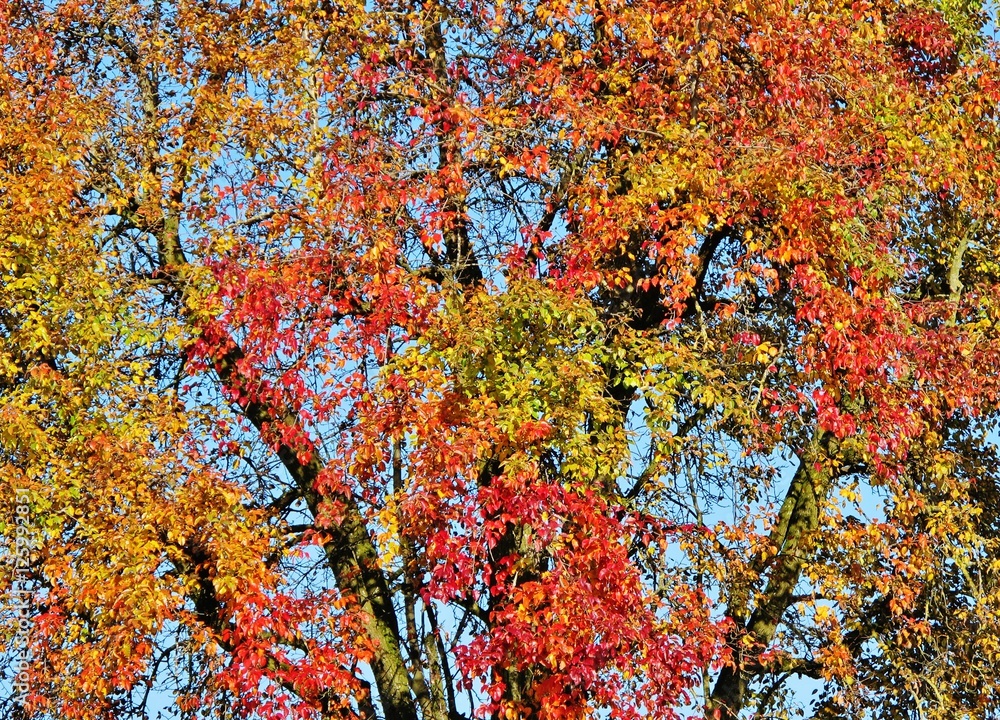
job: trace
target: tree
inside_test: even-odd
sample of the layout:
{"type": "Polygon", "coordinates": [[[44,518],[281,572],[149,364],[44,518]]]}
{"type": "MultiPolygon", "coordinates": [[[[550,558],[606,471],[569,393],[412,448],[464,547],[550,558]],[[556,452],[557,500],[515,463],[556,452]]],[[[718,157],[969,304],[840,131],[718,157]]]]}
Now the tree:
{"type": "MultiPolygon", "coordinates": [[[[141,718],[167,693],[182,717],[456,719],[478,713],[497,718],[763,717],[1000,717],[999,462],[991,439],[998,416],[1000,249],[996,203],[1000,74],[982,8],[970,2],[626,0],[362,2],[5,0],[0,9],[0,294],[0,532],[14,547],[18,498],[30,493],[32,564],[31,692],[10,705],[34,717],[141,718]],[[803,699],[801,677],[819,693],[803,699]]],[[[13,640],[19,617],[4,603],[3,630],[13,640]]],[[[11,561],[0,575],[8,592],[18,580],[11,561]]]]}

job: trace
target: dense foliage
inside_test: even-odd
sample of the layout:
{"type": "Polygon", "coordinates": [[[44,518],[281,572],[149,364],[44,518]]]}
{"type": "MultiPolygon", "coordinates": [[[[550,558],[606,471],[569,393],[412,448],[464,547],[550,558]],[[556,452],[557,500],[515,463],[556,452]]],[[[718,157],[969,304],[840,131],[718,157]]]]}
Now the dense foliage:
{"type": "Polygon", "coordinates": [[[15,553],[0,566],[8,680],[28,642],[30,689],[0,707],[5,717],[152,718],[165,699],[180,718],[520,718],[761,717],[1000,718],[1000,459],[990,437],[1000,412],[1000,247],[997,207],[1000,74],[982,8],[965,0],[430,0],[420,3],[349,0],[0,0],[0,536],[32,538],[30,635],[20,634],[15,553]]]}

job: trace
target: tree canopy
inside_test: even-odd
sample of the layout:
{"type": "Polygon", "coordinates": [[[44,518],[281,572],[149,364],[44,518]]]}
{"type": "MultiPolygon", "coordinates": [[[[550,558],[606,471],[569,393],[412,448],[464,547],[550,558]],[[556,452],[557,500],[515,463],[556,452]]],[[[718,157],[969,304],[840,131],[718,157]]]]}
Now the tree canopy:
{"type": "Polygon", "coordinates": [[[0,704],[4,717],[151,718],[166,699],[175,717],[414,720],[634,718],[1000,718],[1000,462],[993,435],[1000,412],[1000,246],[998,208],[1000,69],[985,8],[970,0],[0,0],[0,535],[11,550],[0,567],[6,678],[19,669],[16,538],[32,537],[28,690],[0,704]]]}

